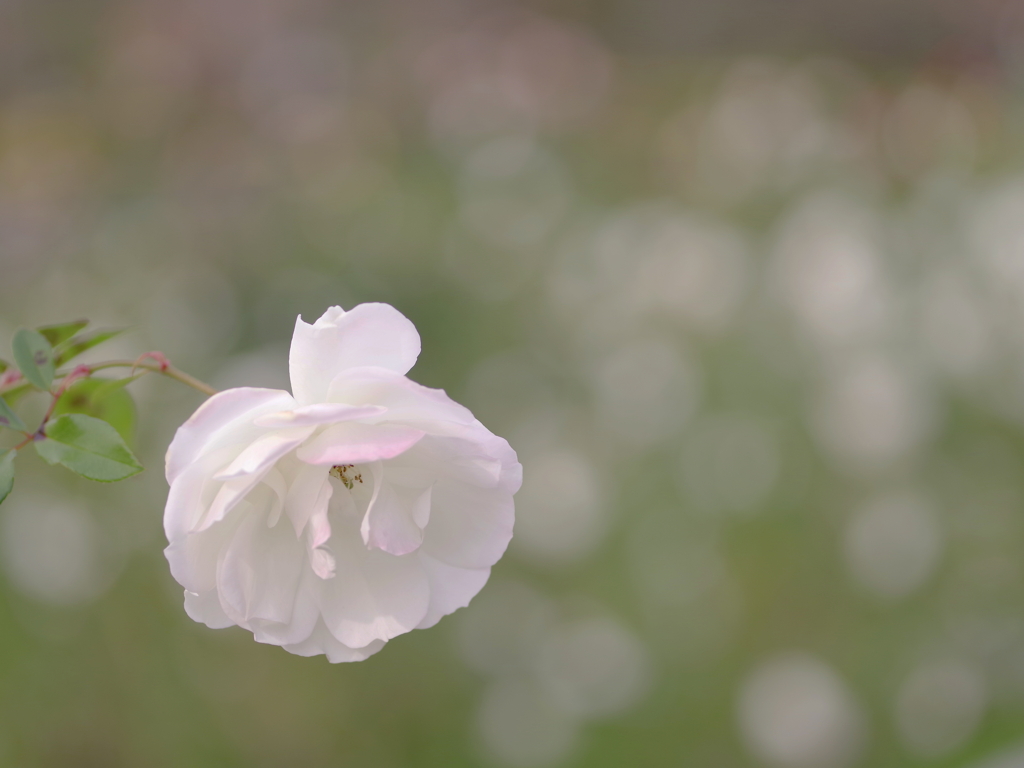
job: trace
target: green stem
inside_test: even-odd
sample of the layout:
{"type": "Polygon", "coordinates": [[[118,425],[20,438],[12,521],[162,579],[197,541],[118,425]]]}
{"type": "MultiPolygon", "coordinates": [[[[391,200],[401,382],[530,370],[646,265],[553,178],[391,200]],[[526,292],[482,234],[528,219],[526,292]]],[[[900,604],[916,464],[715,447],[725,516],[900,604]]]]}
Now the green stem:
{"type": "MultiPolygon", "coordinates": [[[[219,391],[171,365],[162,366],[158,363],[141,362],[133,360],[112,360],[87,366],[90,373],[100,370],[117,367],[139,369],[154,373],[159,373],[174,379],[195,389],[208,396],[216,395],[219,391]]],[[[31,386],[23,378],[5,387],[0,389],[0,396],[21,388],[27,388],[31,386]]],[[[71,371],[58,372],[57,377],[67,376],[71,371]]]]}
{"type": "Polygon", "coordinates": [[[171,365],[162,365],[154,363],[140,362],[132,360],[112,360],[96,364],[89,364],[90,373],[100,370],[118,367],[146,370],[150,372],[162,374],[189,386],[209,396],[218,395],[218,390],[171,365]]]}

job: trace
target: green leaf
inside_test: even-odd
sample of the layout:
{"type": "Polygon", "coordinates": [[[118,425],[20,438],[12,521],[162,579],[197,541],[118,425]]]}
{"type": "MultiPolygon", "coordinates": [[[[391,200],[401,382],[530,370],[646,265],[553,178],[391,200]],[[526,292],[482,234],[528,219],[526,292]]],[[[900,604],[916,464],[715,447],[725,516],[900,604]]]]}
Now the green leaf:
{"type": "Polygon", "coordinates": [[[4,399],[0,396],[0,427],[7,427],[17,431],[24,432],[28,430],[22,420],[17,416],[4,399]]]}
{"type": "Polygon", "coordinates": [[[90,335],[75,337],[61,344],[56,350],[56,365],[61,366],[86,351],[122,333],[124,329],[97,332],[90,335]]]}
{"type": "Polygon", "coordinates": [[[72,322],[39,327],[37,330],[54,348],[69,339],[88,325],[89,320],[80,320],[72,322]]]}
{"type": "Polygon", "coordinates": [[[53,380],[55,367],[53,349],[44,336],[36,330],[20,329],[16,333],[12,341],[12,347],[16,363],[26,379],[38,388],[47,392],[53,380]]]}
{"type": "Polygon", "coordinates": [[[11,366],[11,364],[5,360],[0,359],[0,374],[2,374],[8,370],[11,366]]]}
{"type": "Polygon", "coordinates": [[[132,444],[136,419],[136,411],[132,396],[123,388],[135,378],[133,377],[120,379],[85,378],[74,382],[58,400],[53,413],[56,416],[71,413],[83,414],[105,421],[115,428],[127,444],[132,444]]]}
{"type": "Polygon", "coordinates": [[[103,482],[110,482],[124,479],[139,473],[143,469],[115,428],[103,421],[83,414],[65,414],[47,424],[45,428],[46,439],[33,443],[40,456],[51,465],[61,465],[86,478],[103,482]]]}
{"type": "Polygon", "coordinates": [[[11,491],[13,487],[14,479],[14,460],[17,452],[12,449],[0,454],[0,504],[4,501],[11,491]]]}

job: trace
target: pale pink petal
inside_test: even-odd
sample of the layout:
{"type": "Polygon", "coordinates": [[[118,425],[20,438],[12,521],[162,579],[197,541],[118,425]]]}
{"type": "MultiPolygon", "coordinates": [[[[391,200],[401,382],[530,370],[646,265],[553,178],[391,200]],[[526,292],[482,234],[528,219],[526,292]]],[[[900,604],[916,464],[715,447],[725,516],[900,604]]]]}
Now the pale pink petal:
{"type": "Polygon", "coordinates": [[[436,477],[445,477],[458,482],[486,488],[501,488],[510,494],[518,490],[521,480],[521,468],[516,460],[516,456],[505,441],[485,431],[481,440],[471,440],[461,437],[445,437],[429,434],[415,446],[392,462],[388,466],[416,467],[436,477]]]}
{"type": "Polygon", "coordinates": [[[224,469],[216,474],[213,479],[224,481],[207,509],[193,527],[191,531],[203,531],[221,520],[240,502],[261,483],[264,477],[273,469],[274,463],[297,446],[316,428],[304,427],[265,434],[255,441],[224,469]]]}
{"type": "Polygon", "coordinates": [[[340,642],[352,648],[362,648],[377,640],[386,640],[414,629],[425,616],[429,602],[429,589],[425,571],[415,555],[396,557],[378,550],[367,550],[356,531],[346,530],[344,535],[335,535],[332,544],[337,564],[335,578],[320,582],[320,607],[326,625],[340,642]]]}
{"type": "Polygon", "coordinates": [[[404,374],[413,366],[420,352],[420,339],[414,325],[397,310],[386,304],[369,303],[358,305],[348,312],[333,306],[311,326],[297,317],[289,358],[291,382],[296,400],[302,405],[327,401],[327,392],[332,379],[340,372],[353,367],[374,366],[404,374]]]}
{"type": "Polygon", "coordinates": [[[268,527],[273,527],[277,525],[284,507],[284,503],[287,495],[288,487],[283,475],[276,469],[271,469],[263,478],[263,482],[270,488],[273,493],[272,505],[267,522],[268,527]]]}
{"type": "Polygon", "coordinates": [[[295,601],[306,564],[306,550],[287,526],[280,526],[270,529],[266,528],[264,516],[252,510],[245,510],[251,513],[245,516],[228,545],[222,552],[218,562],[216,580],[222,608],[236,623],[247,627],[251,619],[280,623],[291,622],[295,601]]]}
{"type": "Polygon", "coordinates": [[[234,452],[221,450],[203,457],[179,472],[170,486],[163,519],[165,535],[171,543],[181,538],[193,529],[211,503],[221,484],[212,480],[212,475],[216,468],[223,465],[234,452]]]}
{"type": "Polygon", "coordinates": [[[261,474],[272,466],[276,461],[306,440],[315,430],[315,426],[303,426],[266,433],[255,440],[242,451],[236,459],[214,476],[215,480],[228,480],[245,476],[261,474]]]}
{"type": "Polygon", "coordinates": [[[366,546],[382,550],[393,555],[404,555],[416,550],[423,541],[423,529],[429,520],[432,481],[422,485],[404,486],[389,480],[389,473],[385,465],[378,462],[371,465],[375,486],[374,495],[362,520],[360,532],[366,546]]]}
{"type": "Polygon", "coordinates": [[[444,616],[450,614],[459,608],[466,607],[472,599],[485,585],[491,572],[490,568],[473,569],[459,568],[441,562],[421,552],[419,558],[427,574],[430,586],[430,602],[427,613],[417,628],[428,628],[433,626],[444,616]]]}
{"type": "Polygon", "coordinates": [[[217,589],[212,589],[202,593],[196,593],[184,590],[184,605],[187,615],[195,621],[204,624],[213,629],[222,629],[237,623],[226,615],[220,605],[217,589]]]}
{"type": "Polygon", "coordinates": [[[326,580],[334,578],[336,574],[336,562],[334,556],[328,551],[322,548],[311,548],[309,554],[311,568],[316,576],[322,580],[326,580]]]}
{"type": "Polygon", "coordinates": [[[334,560],[332,554],[321,547],[331,538],[331,528],[328,518],[328,509],[334,490],[327,471],[322,467],[311,465],[301,465],[285,497],[285,510],[293,525],[295,536],[305,540],[310,564],[315,574],[323,580],[334,576],[334,560]]]}
{"type": "Polygon", "coordinates": [[[317,579],[310,570],[306,569],[303,575],[295,597],[290,619],[286,622],[277,622],[259,618],[250,618],[249,625],[257,642],[283,646],[304,642],[308,639],[320,620],[320,614],[317,599],[317,591],[313,582],[317,579]]]}
{"type": "Polygon", "coordinates": [[[361,648],[351,648],[338,641],[321,620],[307,639],[301,642],[284,646],[285,650],[297,655],[306,657],[325,654],[329,662],[334,663],[362,661],[381,650],[385,646],[385,641],[375,641],[361,648]]]}
{"type": "Polygon", "coordinates": [[[355,405],[379,405],[388,408],[385,420],[414,424],[432,432],[448,423],[470,425],[477,421],[469,410],[450,399],[443,390],[425,387],[393,371],[378,367],[365,367],[343,370],[331,383],[327,400],[355,405]]]}
{"type": "Polygon", "coordinates": [[[216,572],[217,562],[221,552],[230,542],[242,518],[240,514],[231,514],[219,524],[201,533],[184,534],[173,537],[164,551],[172,576],[187,590],[198,593],[203,593],[216,588],[216,572]]]}
{"type": "Polygon", "coordinates": [[[310,546],[315,549],[321,547],[330,539],[331,529],[328,519],[328,511],[330,499],[333,493],[333,487],[328,480],[322,487],[310,516],[307,532],[309,539],[310,546]]]}
{"type": "Polygon", "coordinates": [[[413,428],[389,424],[371,425],[354,422],[347,422],[328,427],[325,431],[308,441],[296,451],[297,458],[307,463],[326,466],[350,464],[361,464],[393,458],[408,449],[423,437],[424,432],[413,428]]]}
{"type": "Polygon", "coordinates": [[[189,533],[198,533],[204,531],[219,522],[239,504],[261,482],[261,477],[253,475],[235,478],[222,483],[212,502],[189,533]]]}
{"type": "Polygon", "coordinates": [[[253,423],[257,426],[276,428],[325,424],[381,416],[386,413],[387,408],[373,405],[355,406],[342,403],[316,403],[289,410],[266,414],[255,419],[253,423]]]}
{"type": "Polygon", "coordinates": [[[230,435],[232,426],[241,423],[250,422],[264,413],[285,410],[294,406],[294,400],[290,394],[282,390],[254,388],[237,388],[223,391],[209,398],[177,431],[166,453],[166,479],[170,485],[180,473],[206,451],[219,445],[226,432],[230,435]]]}
{"type": "Polygon", "coordinates": [[[430,523],[426,529],[421,551],[449,565],[465,568],[486,568],[497,562],[505,551],[512,535],[514,520],[514,509],[512,495],[500,489],[486,489],[442,479],[434,486],[430,523]]]}
{"type": "Polygon", "coordinates": [[[322,467],[313,465],[301,465],[294,477],[285,498],[285,511],[292,523],[296,537],[301,536],[315,510],[323,503],[325,511],[333,492],[333,488],[330,483],[328,471],[322,467]]]}
{"type": "Polygon", "coordinates": [[[334,489],[329,482],[323,487],[310,517],[306,535],[311,568],[320,579],[329,579],[335,576],[335,560],[330,551],[326,550],[324,546],[331,537],[332,531],[328,516],[328,505],[334,489]]]}
{"type": "Polygon", "coordinates": [[[190,533],[212,501],[221,483],[211,480],[211,473],[235,452],[231,449],[223,449],[203,456],[179,474],[170,489],[164,515],[164,529],[170,545],[164,551],[175,579],[188,590],[200,593],[215,588],[215,568],[218,555],[239,520],[227,521],[202,534],[190,533]]]}

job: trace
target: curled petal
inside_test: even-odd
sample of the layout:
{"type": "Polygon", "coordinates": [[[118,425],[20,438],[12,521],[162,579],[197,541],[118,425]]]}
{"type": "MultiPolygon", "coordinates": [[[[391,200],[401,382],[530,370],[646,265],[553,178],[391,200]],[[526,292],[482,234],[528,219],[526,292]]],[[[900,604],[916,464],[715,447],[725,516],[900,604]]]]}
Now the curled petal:
{"type": "Polygon", "coordinates": [[[228,545],[222,552],[217,565],[217,587],[223,612],[240,625],[248,626],[251,619],[280,623],[290,623],[304,569],[305,553],[302,546],[285,526],[267,529],[261,514],[247,514],[244,518],[228,545]]]}
{"type": "Polygon", "coordinates": [[[365,303],[346,312],[339,307],[332,307],[312,325],[297,317],[289,358],[290,377],[295,398],[301,404],[321,403],[327,401],[327,390],[333,378],[340,372],[353,367],[376,366],[403,375],[413,366],[420,352],[420,339],[414,325],[397,310],[387,304],[365,303]]]}
{"type": "Polygon", "coordinates": [[[468,605],[471,600],[485,585],[490,575],[491,568],[460,568],[446,564],[421,552],[419,556],[429,581],[430,587],[430,601],[427,613],[417,628],[428,628],[435,625],[442,617],[468,605]]]}
{"type": "Polygon", "coordinates": [[[329,482],[329,476],[323,467],[311,465],[301,465],[290,485],[285,500],[285,511],[293,525],[296,537],[302,535],[310,518],[321,502],[328,504],[334,490],[329,482]]]}
{"type": "Polygon", "coordinates": [[[413,446],[424,436],[424,432],[413,428],[390,424],[370,425],[354,422],[346,422],[329,427],[297,450],[296,455],[300,460],[312,464],[329,466],[348,464],[360,464],[394,458],[413,446]]]}
{"type": "Polygon", "coordinates": [[[362,648],[378,640],[384,641],[414,629],[424,618],[429,602],[429,588],[425,572],[415,555],[396,557],[377,550],[368,550],[357,536],[341,535],[331,541],[337,563],[336,578],[320,582],[320,607],[325,623],[332,635],[345,645],[352,648],[362,648]]]}
{"type": "Polygon", "coordinates": [[[423,540],[423,530],[428,523],[430,514],[432,482],[422,486],[405,486],[389,480],[389,474],[378,461],[371,465],[376,489],[362,521],[360,531],[363,542],[367,546],[398,556],[407,554],[418,549],[423,540]]]}
{"type": "Polygon", "coordinates": [[[280,428],[284,427],[317,425],[382,416],[388,409],[381,406],[354,406],[341,403],[317,403],[289,410],[262,415],[254,420],[255,426],[280,428]]]}
{"type": "Polygon", "coordinates": [[[331,663],[361,661],[376,653],[384,647],[386,641],[378,640],[360,648],[351,648],[345,645],[335,638],[327,628],[321,620],[307,640],[297,643],[284,645],[285,650],[300,656],[311,656],[325,654],[331,663]]]}
{"type": "Polygon", "coordinates": [[[302,465],[285,496],[285,510],[293,525],[295,536],[299,538],[305,537],[307,552],[312,570],[321,579],[333,578],[334,573],[334,560],[332,554],[323,548],[331,536],[331,528],[328,518],[328,510],[334,490],[329,480],[329,475],[321,466],[302,465]]]}
{"type": "Polygon", "coordinates": [[[268,516],[267,526],[272,528],[278,523],[283,509],[288,490],[286,481],[281,473],[275,469],[271,469],[263,478],[263,482],[270,488],[274,495],[270,512],[268,516]]]}
{"type": "Polygon", "coordinates": [[[225,614],[220,604],[218,592],[215,588],[201,593],[192,592],[188,590],[184,590],[184,605],[187,615],[195,621],[204,624],[213,629],[219,629],[234,625],[236,622],[225,614]]]}
{"type": "Polygon", "coordinates": [[[175,481],[171,484],[163,518],[165,535],[172,543],[182,538],[194,529],[205,510],[210,506],[220,484],[212,480],[212,473],[227,460],[228,454],[222,451],[210,454],[193,463],[177,474],[175,481]]]}
{"type": "Polygon", "coordinates": [[[514,494],[521,483],[521,467],[516,460],[515,454],[504,440],[488,433],[482,438],[453,437],[430,434],[413,448],[390,465],[389,468],[401,466],[403,470],[414,467],[428,472],[437,477],[446,477],[456,482],[486,488],[500,488],[507,493],[514,494]]]}
{"type": "Polygon", "coordinates": [[[177,532],[164,551],[172,575],[186,590],[196,593],[203,593],[217,588],[216,577],[217,564],[221,553],[230,542],[243,517],[238,514],[233,514],[219,524],[200,533],[177,532]]]}
{"type": "Polygon", "coordinates": [[[262,473],[272,467],[275,462],[300,444],[313,433],[315,427],[307,426],[267,433],[257,439],[248,446],[229,465],[214,476],[215,480],[229,480],[262,473]]]}
{"type": "Polygon", "coordinates": [[[258,485],[273,468],[275,462],[302,442],[313,431],[313,426],[291,430],[285,430],[264,435],[253,443],[222,471],[213,476],[213,480],[225,480],[209,506],[191,531],[203,531],[221,520],[258,485]]]}
{"type": "Polygon", "coordinates": [[[320,620],[320,615],[315,584],[317,579],[311,571],[305,569],[297,590],[292,608],[290,619],[284,623],[260,618],[251,618],[248,628],[252,631],[257,642],[286,646],[290,644],[301,643],[309,638],[320,620]]]}
{"type": "Polygon", "coordinates": [[[427,528],[421,550],[439,561],[462,568],[486,568],[495,564],[503,554],[511,538],[514,521],[513,496],[499,489],[484,489],[443,480],[435,484],[430,524],[427,528]]]}
{"type": "Polygon", "coordinates": [[[430,431],[448,424],[471,425],[478,422],[468,409],[451,400],[443,390],[425,387],[392,370],[380,367],[364,367],[345,370],[339,373],[330,384],[327,400],[331,402],[342,402],[358,405],[374,404],[387,407],[387,421],[414,424],[430,431]]]}
{"type": "Polygon", "coordinates": [[[328,481],[321,490],[309,520],[307,531],[308,552],[311,566],[315,574],[321,579],[332,579],[335,575],[335,557],[323,547],[331,537],[332,530],[328,517],[328,505],[333,489],[328,481]]]}
{"type": "Polygon", "coordinates": [[[310,546],[310,564],[313,571],[317,577],[323,580],[333,579],[336,574],[336,562],[334,556],[328,551],[324,549],[310,546]]]}
{"type": "Polygon", "coordinates": [[[264,413],[284,410],[293,406],[295,401],[290,394],[282,390],[254,388],[236,388],[221,392],[209,398],[177,431],[167,451],[165,472],[168,483],[172,484],[179,474],[203,454],[218,446],[222,439],[236,440],[240,438],[232,428],[246,422],[250,423],[264,413]]]}

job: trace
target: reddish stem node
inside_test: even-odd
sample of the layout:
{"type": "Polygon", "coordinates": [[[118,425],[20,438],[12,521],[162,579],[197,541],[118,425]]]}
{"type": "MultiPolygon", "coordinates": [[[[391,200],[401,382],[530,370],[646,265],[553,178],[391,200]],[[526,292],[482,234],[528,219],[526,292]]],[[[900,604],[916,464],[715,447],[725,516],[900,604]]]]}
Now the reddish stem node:
{"type": "Polygon", "coordinates": [[[162,352],[158,351],[152,351],[141,354],[136,360],[130,373],[134,376],[136,367],[146,359],[151,359],[158,364],[161,373],[166,372],[171,366],[170,362],[162,352]]]}

